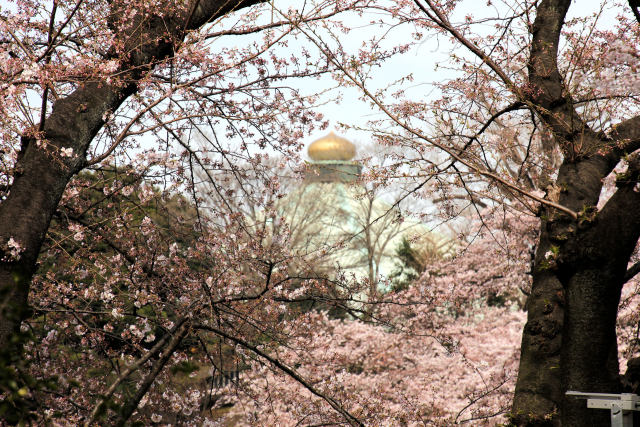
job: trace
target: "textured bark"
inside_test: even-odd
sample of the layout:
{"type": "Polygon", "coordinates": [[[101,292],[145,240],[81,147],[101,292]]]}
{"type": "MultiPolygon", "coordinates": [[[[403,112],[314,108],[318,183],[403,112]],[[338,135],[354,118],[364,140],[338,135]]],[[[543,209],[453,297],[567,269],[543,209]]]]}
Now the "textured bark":
{"type": "Polygon", "coordinates": [[[30,281],[36,267],[37,258],[51,219],[69,179],[81,169],[87,147],[102,125],[102,114],[109,109],[115,110],[133,90],[131,86],[121,89],[95,83],[87,83],[72,94],[56,103],[44,129],[44,134],[49,144],[47,149],[39,148],[34,138],[23,137],[21,154],[15,169],[14,180],[8,196],[0,205],[0,242],[6,242],[13,237],[24,249],[18,260],[0,261],[0,348],[5,348],[12,333],[16,331],[21,321],[27,313],[27,301],[30,281]],[[66,159],[57,155],[60,147],[71,147],[78,156],[72,159],[66,159]]]}
{"type": "Polygon", "coordinates": [[[89,81],[79,87],[70,95],[55,102],[43,129],[42,138],[47,141],[47,149],[40,148],[33,137],[23,136],[21,150],[8,196],[0,204],[0,348],[6,349],[28,312],[29,285],[35,270],[38,255],[52,216],[71,177],[83,168],[86,152],[91,142],[104,124],[103,116],[105,112],[116,110],[128,96],[136,92],[138,82],[157,62],[170,57],[185,35],[185,30],[197,28],[210,21],[231,11],[261,2],[261,0],[190,0],[191,7],[180,15],[174,15],[168,2],[167,12],[161,16],[137,16],[130,30],[118,28],[119,11],[128,11],[126,2],[116,1],[110,3],[113,9],[111,25],[122,40],[127,56],[120,58],[120,74],[124,83],[117,86],[108,84],[104,81],[89,81]],[[19,259],[11,258],[6,243],[11,238],[18,242],[24,250],[19,259]],[[59,157],[61,147],[72,148],[75,155],[72,159],[59,157]]]}
{"type": "MultiPolygon", "coordinates": [[[[606,425],[609,421],[607,412],[588,410],[584,401],[565,397],[566,390],[589,392],[620,392],[616,335],[616,315],[627,264],[640,234],[640,220],[636,214],[640,208],[640,194],[633,190],[635,178],[623,183],[600,213],[586,209],[576,222],[547,211],[548,218],[542,225],[541,241],[536,255],[533,288],[528,303],[528,320],[523,332],[520,367],[512,412],[516,425],[606,425]]],[[[600,189],[594,180],[579,180],[585,162],[562,167],[558,182],[566,188],[562,203],[576,209],[579,203],[587,202],[584,206],[591,206],[600,189]]],[[[586,167],[588,172],[595,174],[598,169],[586,167]]]]}
{"type": "Polygon", "coordinates": [[[564,316],[564,299],[562,286],[556,277],[548,272],[540,272],[534,275],[534,286],[527,302],[528,312],[528,320],[523,331],[522,350],[517,382],[512,411],[513,419],[517,425],[527,425],[531,420],[543,425],[542,420],[546,420],[549,415],[557,413],[559,408],[562,395],[562,388],[558,378],[560,374],[560,352],[562,344],[562,336],[561,332],[564,316]]]}
{"type": "Polygon", "coordinates": [[[638,148],[638,118],[634,117],[618,125],[610,137],[594,133],[579,117],[557,67],[558,42],[565,15],[570,4],[570,0],[544,0],[539,4],[534,26],[529,69],[531,88],[529,105],[551,131],[565,158],[555,183],[550,187],[548,197],[580,214],[576,221],[549,208],[542,211],[541,239],[536,254],[532,292],[528,302],[528,320],[523,332],[520,366],[512,410],[512,420],[516,425],[599,426],[610,424],[608,412],[588,409],[584,401],[565,397],[566,390],[589,392],[620,392],[616,335],[616,316],[627,264],[640,235],[640,221],[637,216],[640,205],[640,195],[634,189],[639,167],[637,159],[630,160],[628,180],[619,183],[619,188],[600,213],[596,210],[602,187],[602,179],[610,173],[622,156],[638,148]]]}

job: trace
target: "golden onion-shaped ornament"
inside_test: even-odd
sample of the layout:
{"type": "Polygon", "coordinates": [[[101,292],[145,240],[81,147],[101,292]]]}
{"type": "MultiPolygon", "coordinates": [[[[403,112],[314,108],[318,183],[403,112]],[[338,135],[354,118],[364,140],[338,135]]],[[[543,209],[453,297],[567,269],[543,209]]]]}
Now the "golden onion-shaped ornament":
{"type": "Polygon", "coordinates": [[[334,132],[330,132],[329,134],[311,143],[308,149],[308,154],[311,159],[315,161],[324,161],[328,160],[347,161],[352,159],[355,157],[356,151],[355,145],[345,138],[338,136],[334,132]]]}

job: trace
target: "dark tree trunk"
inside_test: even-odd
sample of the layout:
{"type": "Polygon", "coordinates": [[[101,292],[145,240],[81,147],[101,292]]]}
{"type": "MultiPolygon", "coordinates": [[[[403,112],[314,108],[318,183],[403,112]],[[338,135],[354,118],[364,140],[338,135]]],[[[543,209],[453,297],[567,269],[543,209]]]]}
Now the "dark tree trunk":
{"type": "Polygon", "coordinates": [[[105,84],[87,83],[65,99],[58,101],[46,123],[44,133],[47,143],[45,148],[38,147],[37,141],[30,137],[23,137],[20,157],[15,167],[14,180],[7,197],[0,205],[0,242],[6,242],[11,238],[24,248],[18,257],[12,257],[5,246],[0,266],[0,348],[7,348],[10,338],[17,330],[21,321],[27,313],[27,304],[30,282],[36,268],[37,258],[51,219],[67,184],[71,177],[81,169],[84,162],[84,155],[92,139],[103,125],[102,116],[105,111],[117,109],[127,95],[133,92],[133,87],[117,90],[105,84]],[[62,147],[72,148],[75,156],[71,158],[59,156],[62,147]]]}
{"type": "MultiPolygon", "coordinates": [[[[534,282],[531,293],[527,302],[528,320],[523,331],[521,356],[517,382],[512,411],[513,422],[518,425],[527,425],[530,420],[539,422],[545,420],[547,416],[558,412],[562,395],[562,388],[559,380],[560,372],[560,355],[562,344],[562,336],[561,332],[564,319],[564,302],[563,287],[557,278],[551,272],[545,271],[534,272],[534,282]]],[[[540,256],[540,248],[537,255],[540,256]]]]}
{"type": "Polygon", "coordinates": [[[638,174],[636,161],[630,161],[628,181],[619,183],[619,188],[600,213],[588,208],[599,195],[600,187],[594,180],[582,179],[579,171],[592,171],[594,177],[600,175],[587,160],[562,167],[558,182],[565,190],[559,199],[563,204],[578,211],[576,203],[586,202],[577,220],[546,211],[547,220],[543,221],[540,244],[536,255],[533,288],[528,303],[528,320],[523,332],[520,367],[512,413],[516,425],[603,426],[610,422],[608,412],[588,409],[585,401],[565,396],[566,391],[617,393],[621,392],[616,337],[616,319],[621,290],[624,283],[627,264],[640,235],[640,194],[634,190],[638,174]]]}
{"type": "Polygon", "coordinates": [[[541,235],[535,261],[532,291],[528,301],[528,318],[523,332],[520,367],[512,410],[512,420],[517,425],[603,426],[610,423],[608,412],[587,409],[585,401],[564,396],[567,390],[586,392],[619,392],[621,388],[618,367],[616,335],[616,320],[618,305],[628,262],[640,235],[640,194],[635,190],[640,164],[636,157],[631,156],[626,177],[618,182],[618,189],[600,213],[596,209],[602,189],[602,181],[623,157],[638,149],[640,138],[639,118],[635,117],[618,124],[609,136],[594,132],[580,117],[557,66],[559,38],[571,0],[543,0],[537,5],[528,70],[531,88],[527,94],[521,94],[531,108],[551,131],[564,156],[564,160],[555,183],[547,188],[547,198],[572,210],[576,217],[547,208],[542,209],[541,235]]]}

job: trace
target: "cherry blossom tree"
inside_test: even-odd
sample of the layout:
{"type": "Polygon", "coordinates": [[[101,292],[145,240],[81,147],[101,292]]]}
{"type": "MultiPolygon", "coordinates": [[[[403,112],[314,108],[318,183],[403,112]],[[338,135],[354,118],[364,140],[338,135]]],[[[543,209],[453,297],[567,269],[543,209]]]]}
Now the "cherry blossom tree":
{"type": "MultiPolygon", "coordinates": [[[[268,146],[294,156],[304,134],[322,121],[309,107],[315,100],[278,81],[321,75],[333,67],[302,49],[302,54],[276,54],[272,48],[294,42],[300,23],[331,22],[330,18],[345,10],[358,10],[367,3],[321,3],[287,12],[287,18],[277,17],[261,1],[133,1],[22,1],[9,4],[0,13],[1,94],[0,195],[0,345],[2,349],[2,415],[17,423],[22,416],[65,417],[72,422],[91,422],[106,416],[124,424],[168,364],[177,363],[174,354],[184,355],[184,342],[194,329],[191,317],[200,313],[187,299],[195,287],[207,293],[210,309],[222,302],[256,301],[262,289],[288,280],[275,278],[280,257],[263,254],[244,239],[231,238],[243,230],[237,220],[226,230],[205,227],[199,213],[197,196],[193,195],[195,217],[183,225],[204,231],[195,244],[192,236],[168,244],[160,221],[133,206],[161,198],[165,204],[177,192],[194,193],[192,174],[201,159],[189,132],[203,124],[215,130],[211,145],[219,153],[214,165],[222,168],[242,158],[259,161],[253,149],[268,146]],[[71,350],[94,343],[114,376],[107,390],[100,381],[88,386],[86,395],[75,396],[78,377],[90,378],[97,352],[71,350]],[[104,195],[72,202],[84,191],[94,191],[99,186],[71,180],[83,169],[101,170],[117,164],[116,178],[100,188],[104,195]],[[56,392],[63,412],[41,413],[46,372],[62,374],[63,391],[56,392]],[[64,350],[44,364],[33,365],[35,376],[26,375],[22,347],[38,358],[55,352],[59,332],[64,350]],[[45,348],[27,337],[34,314],[61,321],[31,332],[46,334],[45,348]],[[40,251],[51,251],[66,270],[49,271],[40,251]],[[54,215],[58,224],[66,224],[65,232],[46,234],[54,215]],[[142,366],[150,368],[131,385],[130,379],[142,366]],[[217,297],[206,291],[212,287],[225,294],[217,297]],[[69,210],[58,209],[64,200],[71,201],[69,210]],[[208,257],[220,251],[213,268],[208,257]],[[135,194],[138,201],[119,202],[135,194]],[[180,254],[179,268],[170,260],[180,254]],[[71,324],[75,338],[66,334],[71,324]],[[125,172],[121,164],[138,172],[125,172]],[[115,398],[119,409],[113,412],[115,398]]],[[[274,324],[279,312],[273,309],[263,321],[274,324]]],[[[353,422],[352,417],[333,401],[332,406],[353,422]]],[[[262,336],[254,330],[246,336],[262,336]]]]}
{"type": "MultiPolygon", "coordinates": [[[[499,203],[536,214],[542,219],[533,270],[533,287],[527,299],[528,320],[523,332],[522,353],[511,417],[516,425],[606,425],[609,415],[587,409],[584,402],[566,396],[565,391],[621,392],[616,329],[616,320],[623,287],[638,271],[636,264],[630,265],[640,234],[638,216],[638,146],[637,61],[638,13],[636,1],[627,6],[603,2],[587,15],[564,0],[486,2],[488,7],[474,16],[464,12],[463,2],[415,1],[396,17],[414,29],[416,38],[431,37],[451,47],[450,61],[436,65],[451,72],[436,83],[440,97],[420,99],[420,95],[403,87],[378,87],[368,74],[359,72],[357,61],[342,61],[343,53],[308,31],[308,38],[341,69],[344,83],[356,87],[387,118],[372,122],[372,131],[384,144],[407,147],[399,169],[411,163],[416,177],[415,194],[442,193],[452,217],[459,212],[452,201],[464,199],[480,215],[480,204],[499,203]],[[613,176],[616,188],[607,191],[603,184],[613,176]],[[613,10],[615,21],[604,17],[613,10]]],[[[419,78],[413,73],[398,80],[419,78]]]]}
{"type": "MultiPolygon", "coordinates": [[[[288,320],[282,327],[287,330],[287,345],[279,348],[278,355],[296,368],[297,372],[338,399],[365,424],[449,425],[460,424],[494,425],[506,421],[515,382],[519,351],[518,342],[525,315],[518,307],[522,291],[513,284],[518,283],[526,293],[530,286],[531,249],[537,237],[537,221],[531,217],[527,220],[511,214],[500,216],[497,211],[492,221],[480,226],[483,231],[456,256],[429,264],[426,274],[404,291],[386,294],[379,299],[367,322],[351,318],[331,319],[324,313],[311,312],[288,320]],[[497,290],[504,298],[499,299],[492,295],[497,290]]],[[[242,372],[239,381],[212,391],[211,415],[243,425],[313,423],[339,423],[341,418],[279,370],[256,360],[250,363],[251,369],[242,372]],[[222,408],[231,404],[231,408],[223,413],[222,408]]]]}
{"type": "MultiPolygon", "coordinates": [[[[176,4],[172,2],[55,2],[48,6],[40,2],[16,2],[2,11],[2,110],[2,224],[3,268],[3,314],[0,341],[5,344],[20,322],[36,260],[50,220],[70,178],[84,168],[93,167],[124,153],[131,158],[146,150],[148,163],[156,163],[174,152],[171,144],[181,147],[187,165],[194,166],[201,161],[188,133],[198,124],[215,128],[215,138],[208,143],[219,153],[218,166],[227,166],[241,156],[257,161],[249,146],[264,148],[267,144],[290,155],[296,152],[304,130],[312,129],[321,119],[307,107],[315,100],[286,85],[269,85],[273,82],[319,75],[333,68],[303,50],[303,55],[275,55],[273,46],[285,46],[296,37],[299,23],[325,22],[343,10],[360,10],[366,3],[322,3],[306,9],[290,9],[285,20],[257,1],[224,3],[195,1],[176,4]],[[143,134],[154,140],[155,149],[139,148],[143,134]],[[230,154],[226,141],[236,137],[238,153],[230,154]],[[228,41],[243,38],[242,43],[225,45],[228,41]]],[[[179,167],[177,172],[185,174],[185,168],[179,167]]]]}
{"type": "MultiPolygon", "coordinates": [[[[198,369],[207,365],[214,377],[234,368],[248,370],[245,394],[239,397],[232,414],[247,423],[311,421],[360,425],[380,419],[387,423],[488,421],[505,411],[517,356],[512,343],[522,305],[528,310],[510,419],[517,425],[579,425],[607,423],[606,417],[563,395],[567,389],[617,393],[621,387],[617,337],[633,337],[635,289],[622,287],[639,272],[634,253],[639,237],[637,63],[638,11],[634,2],[618,10],[617,22],[603,26],[606,2],[591,15],[570,17],[569,0],[488,2],[484,17],[461,16],[459,1],[327,2],[289,11],[258,1],[59,1],[47,5],[37,1],[18,1],[0,12],[0,91],[5,102],[0,106],[0,337],[1,416],[11,422],[32,419],[47,422],[62,418],[71,423],[186,420],[197,423],[213,416],[198,412],[214,400],[210,389],[204,405],[198,369]],[[213,170],[239,177],[238,161],[258,166],[267,160],[266,145],[294,158],[303,135],[323,121],[310,107],[318,98],[302,94],[282,81],[331,73],[341,87],[354,86],[381,113],[370,125],[378,141],[394,147],[397,163],[371,172],[371,179],[389,184],[397,177],[413,179],[410,197],[440,201],[442,222],[475,211],[483,236],[447,264],[438,264],[403,292],[377,296],[364,322],[290,308],[311,296],[327,296],[338,281],[319,276],[293,252],[289,232],[266,246],[231,203],[208,218],[203,212],[194,171],[213,170]],[[403,85],[416,75],[399,76],[398,84],[375,88],[370,67],[419,43],[426,36],[451,47],[448,75],[435,84],[438,97],[422,99],[403,85]],[[385,15],[374,22],[385,29],[354,51],[340,43],[349,29],[331,17],[345,10],[360,11],[367,7],[385,15]],[[411,26],[413,38],[385,49],[383,41],[393,28],[411,26]],[[211,130],[206,150],[217,154],[208,158],[191,138],[204,126],[211,130]],[[307,44],[294,55],[274,49],[303,39],[307,44]],[[500,325],[505,341],[493,342],[493,325],[500,325]],[[432,361],[456,367],[444,377],[432,361]],[[391,377],[406,393],[382,388],[391,377]],[[540,217],[539,234],[531,233],[531,214],[540,217]],[[460,382],[465,386],[450,402],[445,400],[460,382]],[[96,170],[98,177],[77,175],[84,169],[96,170]],[[505,221],[491,222],[499,211],[505,221]]],[[[277,180],[268,179],[254,191],[277,195],[277,180]]],[[[225,184],[213,178],[218,203],[227,203],[225,184]]],[[[633,358],[637,345],[624,341],[619,350],[633,358]]],[[[353,310],[355,293],[338,302],[353,310]]],[[[472,242],[476,233],[459,236],[462,242],[472,242]]]]}

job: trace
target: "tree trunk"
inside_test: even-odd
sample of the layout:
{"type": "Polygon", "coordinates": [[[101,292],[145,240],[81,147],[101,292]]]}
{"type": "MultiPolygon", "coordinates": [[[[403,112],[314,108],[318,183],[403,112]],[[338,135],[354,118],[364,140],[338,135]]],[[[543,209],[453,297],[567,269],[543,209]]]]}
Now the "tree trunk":
{"type": "MultiPolygon", "coordinates": [[[[617,311],[627,265],[640,233],[640,220],[636,214],[640,205],[640,194],[633,189],[634,185],[623,183],[601,212],[585,208],[576,221],[550,213],[551,217],[542,222],[541,239],[536,255],[533,287],[528,303],[528,320],[523,332],[520,367],[512,411],[513,422],[520,426],[530,425],[601,426],[610,424],[608,411],[588,409],[585,401],[565,396],[567,390],[584,392],[619,393],[621,389],[617,353],[616,328],[617,311]]],[[[589,193],[589,184],[570,171],[580,171],[580,166],[573,165],[562,168],[558,182],[570,183],[563,198],[564,205],[575,207],[575,202],[590,201],[583,196],[589,193]]],[[[634,165],[629,165],[633,175],[637,177],[634,165]]]]}
{"type": "MultiPolygon", "coordinates": [[[[564,159],[558,171],[556,182],[547,187],[546,199],[568,209],[560,212],[546,205],[541,208],[541,234],[534,264],[532,291],[528,301],[528,319],[523,332],[520,366],[511,415],[512,421],[518,425],[604,426],[610,423],[608,412],[587,409],[585,402],[565,397],[566,390],[588,392],[616,392],[620,390],[616,337],[616,316],[627,265],[640,236],[640,156],[632,154],[640,148],[640,115],[612,124],[611,128],[591,127],[591,121],[582,108],[576,108],[577,101],[558,65],[562,31],[571,0],[542,0],[531,3],[526,16],[535,16],[531,30],[531,41],[527,66],[528,81],[522,84],[511,81],[511,72],[504,71],[472,40],[463,35],[464,31],[448,22],[434,1],[425,0],[433,14],[416,2],[437,25],[450,33],[489,67],[513,94],[516,102],[527,106],[553,135],[553,145],[561,151],[564,159]],[[628,170],[618,176],[617,189],[601,211],[597,210],[604,180],[621,161],[628,163],[628,170]]],[[[635,2],[631,6],[637,12],[635,2]]]]}
{"type": "Polygon", "coordinates": [[[630,255],[613,250],[610,256],[594,251],[602,242],[593,238],[581,238],[577,236],[571,239],[585,246],[585,252],[591,252],[594,257],[584,257],[582,265],[554,265],[554,260],[545,260],[545,254],[551,251],[541,245],[536,257],[536,268],[532,292],[528,302],[528,320],[523,332],[520,367],[512,411],[516,425],[528,425],[603,426],[609,423],[609,412],[587,409],[585,401],[565,396],[565,391],[572,390],[584,392],[618,393],[620,389],[616,336],[616,318],[624,268],[615,268],[609,261],[626,258],[630,255]],[[562,270],[572,270],[569,276],[565,278],[562,270]]]}
{"type": "Polygon", "coordinates": [[[637,159],[630,158],[625,180],[618,182],[618,188],[601,212],[597,212],[603,180],[622,158],[638,148],[638,116],[616,124],[610,136],[593,131],[575,108],[573,99],[558,68],[557,62],[561,32],[571,0],[542,0],[536,8],[528,70],[531,89],[526,95],[534,111],[552,133],[556,144],[563,152],[564,158],[555,183],[547,189],[547,198],[577,212],[577,219],[545,207],[541,212],[542,221],[540,243],[536,253],[532,292],[528,302],[528,319],[523,332],[520,366],[512,410],[512,421],[518,425],[604,426],[610,423],[608,412],[588,409],[585,401],[566,397],[566,390],[617,393],[620,389],[615,328],[618,304],[628,262],[640,234],[640,196],[635,189],[640,165],[637,159]]]}
{"type": "Polygon", "coordinates": [[[616,334],[616,317],[620,292],[615,290],[621,278],[611,277],[611,272],[604,269],[588,268],[577,272],[569,281],[566,287],[566,310],[562,338],[563,342],[560,367],[562,388],[561,419],[563,426],[607,426],[610,422],[610,412],[588,409],[585,400],[568,397],[563,393],[569,390],[604,393],[620,393],[620,380],[618,366],[616,334]]]}
{"type": "MultiPolygon", "coordinates": [[[[513,420],[516,425],[523,426],[536,423],[540,425],[554,425],[543,421],[558,412],[562,397],[562,388],[559,380],[560,372],[560,356],[562,344],[562,328],[564,321],[564,293],[562,285],[555,275],[548,271],[535,271],[532,291],[527,301],[528,319],[523,331],[519,369],[512,411],[513,420]]],[[[540,244],[536,258],[545,252],[540,244]]]]}
{"type": "Polygon", "coordinates": [[[102,114],[108,110],[115,111],[127,96],[133,92],[133,87],[117,90],[109,86],[95,83],[87,83],[66,98],[57,102],[44,128],[46,143],[39,147],[35,138],[23,136],[21,153],[15,168],[14,179],[7,198],[0,203],[0,244],[3,244],[0,260],[0,348],[6,349],[13,334],[17,332],[21,322],[27,313],[27,302],[31,279],[36,269],[36,262],[51,219],[57,208],[59,201],[70,178],[81,169],[85,159],[84,155],[91,141],[103,125],[102,114]],[[12,256],[6,244],[11,238],[23,248],[17,256],[12,256]],[[73,148],[73,158],[60,157],[60,149],[73,148]]]}

